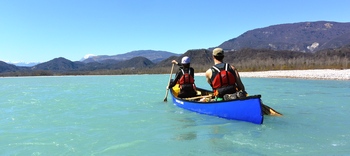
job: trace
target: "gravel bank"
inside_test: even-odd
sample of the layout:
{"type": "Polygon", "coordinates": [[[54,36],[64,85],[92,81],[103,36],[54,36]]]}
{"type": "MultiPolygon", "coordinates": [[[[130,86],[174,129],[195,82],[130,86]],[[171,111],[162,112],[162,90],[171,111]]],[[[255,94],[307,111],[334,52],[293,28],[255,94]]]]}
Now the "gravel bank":
{"type": "MultiPolygon", "coordinates": [[[[339,80],[350,80],[350,69],[339,70],[327,69],[316,69],[314,70],[285,70],[269,71],[249,72],[241,72],[239,73],[241,77],[257,77],[264,78],[262,77],[269,78],[293,78],[314,79],[318,79],[339,80]]],[[[206,74],[202,73],[195,74],[199,76],[203,76],[206,74]]]]}

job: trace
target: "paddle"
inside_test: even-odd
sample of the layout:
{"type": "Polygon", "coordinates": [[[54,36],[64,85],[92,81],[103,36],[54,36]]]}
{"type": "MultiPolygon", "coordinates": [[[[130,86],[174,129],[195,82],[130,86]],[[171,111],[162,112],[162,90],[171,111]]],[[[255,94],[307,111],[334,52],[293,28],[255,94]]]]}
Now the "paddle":
{"type": "Polygon", "coordinates": [[[167,98],[169,89],[169,86],[171,79],[174,66],[174,64],[172,64],[172,66],[169,79],[168,85],[166,90],[166,94],[164,100],[164,102],[167,102],[167,98]]]}
{"type": "Polygon", "coordinates": [[[268,106],[262,103],[262,110],[264,114],[265,115],[278,116],[282,116],[284,115],[280,113],[268,106]]]}
{"type": "Polygon", "coordinates": [[[213,95],[205,95],[203,96],[199,96],[187,98],[184,99],[186,100],[192,100],[204,98],[213,97],[213,95]]]}

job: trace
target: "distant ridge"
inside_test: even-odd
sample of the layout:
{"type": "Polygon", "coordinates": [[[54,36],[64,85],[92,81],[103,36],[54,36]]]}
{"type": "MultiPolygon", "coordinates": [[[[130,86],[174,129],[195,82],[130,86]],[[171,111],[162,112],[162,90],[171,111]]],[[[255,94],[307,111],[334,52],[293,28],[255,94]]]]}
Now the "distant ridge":
{"type": "MultiPolygon", "coordinates": [[[[27,68],[33,71],[44,70],[48,71],[52,71],[60,73],[64,72],[81,71],[105,70],[114,70],[126,68],[137,69],[148,68],[154,66],[153,62],[144,57],[135,57],[131,59],[123,61],[109,60],[105,60],[101,62],[93,62],[85,63],[78,61],[74,62],[62,57],[60,57],[37,65],[31,68],[27,68]]],[[[16,71],[16,66],[7,65],[7,71],[16,71]]]]}
{"type": "Polygon", "coordinates": [[[275,25],[267,27],[261,28],[256,29],[248,31],[237,37],[224,42],[218,46],[227,50],[239,50],[245,48],[260,49],[283,50],[295,51],[304,52],[314,52],[325,49],[332,48],[339,48],[346,45],[350,43],[350,23],[343,23],[324,21],[318,21],[316,22],[305,22],[286,24],[275,25]]]}
{"type": "Polygon", "coordinates": [[[59,71],[69,71],[78,69],[84,66],[84,63],[78,62],[73,62],[65,58],[61,57],[48,61],[37,65],[36,65],[31,69],[38,70],[42,70],[59,71]]]}
{"type": "Polygon", "coordinates": [[[147,50],[137,50],[139,51],[134,51],[122,54],[112,55],[111,56],[107,55],[103,55],[91,56],[86,59],[85,59],[81,61],[85,63],[94,62],[101,62],[105,60],[110,60],[123,61],[131,59],[135,57],[144,57],[148,59],[154,63],[157,63],[171,56],[178,56],[181,54],[177,54],[165,51],[147,50]]]}
{"type": "Polygon", "coordinates": [[[0,61],[0,73],[5,72],[14,72],[18,70],[20,69],[16,66],[11,64],[5,63],[7,62],[0,61]]]}

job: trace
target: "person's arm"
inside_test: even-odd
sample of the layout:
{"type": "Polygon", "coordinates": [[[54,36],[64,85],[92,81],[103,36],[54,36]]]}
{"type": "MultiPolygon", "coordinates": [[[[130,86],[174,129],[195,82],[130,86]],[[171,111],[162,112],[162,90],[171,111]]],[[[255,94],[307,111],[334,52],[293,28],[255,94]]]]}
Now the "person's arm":
{"type": "Polygon", "coordinates": [[[180,73],[183,73],[179,70],[176,74],[175,79],[174,80],[170,82],[169,87],[170,88],[174,87],[177,83],[177,82],[180,77],[180,73]]]}
{"type": "Polygon", "coordinates": [[[211,83],[211,79],[212,73],[211,69],[208,69],[205,74],[206,78],[207,81],[210,86],[212,86],[211,83]]]}
{"type": "Polygon", "coordinates": [[[189,69],[192,77],[194,78],[194,70],[191,66],[190,69],[189,69]]]}
{"type": "Polygon", "coordinates": [[[182,66],[183,65],[175,60],[172,60],[172,63],[178,65],[178,66],[182,66]]]}
{"type": "Polygon", "coordinates": [[[241,79],[237,70],[235,70],[235,71],[237,75],[237,83],[239,90],[245,91],[245,89],[244,85],[241,80],[241,79]]]}
{"type": "Polygon", "coordinates": [[[239,74],[237,69],[233,66],[231,64],[231,68],[235,71],[236,76],[236,80],[237,86],[239,90],[245,91],[245,88],[242,82],[239,74]]]}

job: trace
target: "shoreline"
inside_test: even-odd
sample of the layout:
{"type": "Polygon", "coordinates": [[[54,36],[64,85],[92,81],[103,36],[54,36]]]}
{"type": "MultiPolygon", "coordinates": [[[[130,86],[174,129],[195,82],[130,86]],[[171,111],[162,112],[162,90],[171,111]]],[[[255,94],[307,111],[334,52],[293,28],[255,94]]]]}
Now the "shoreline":
{"type": "MultiPolygon", "coordinates": [[[[267,71],[247,72],[239,72],[240,77],[245,78],[243,77],[262,78],[291,78],[312,79],[333,80],[350,80],[350,69],[336,70],[338,69],[313,69],[309,70],[281,70],[267,71]]],[[[196,76],[205,76],[205,73],[197,73],[196,76]]]]}

